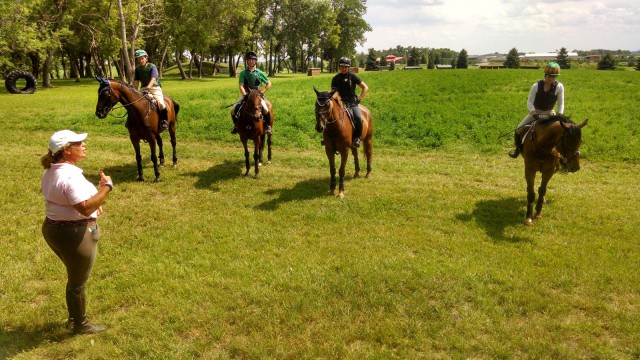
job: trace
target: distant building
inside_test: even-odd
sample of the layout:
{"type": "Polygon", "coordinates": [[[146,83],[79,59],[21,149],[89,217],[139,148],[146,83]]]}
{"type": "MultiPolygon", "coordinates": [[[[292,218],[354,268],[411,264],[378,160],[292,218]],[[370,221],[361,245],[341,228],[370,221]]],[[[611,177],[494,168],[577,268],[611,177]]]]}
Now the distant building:
{"type": "Polygon", "coordinates": [[[387,55],[385,58],[387,62],[388,63],[394,62],[392,63],[397,64],[398,64],[400,60],[404,59],[404,57],[396,57],[395,55],[389,54],[391,55],[387,55]]]}
{"type": "MultiPolygon", "coordinates": [[[[536,61],[547,61],[556,60],[559,54],[555,52],[550,52],[548,53],[530,53],[518,56],[521,62],[536,61]]],[[[581,58],[576,52],[568,52],[567,54],[568,58],[572,60],[577,60],[581,58]]]]}

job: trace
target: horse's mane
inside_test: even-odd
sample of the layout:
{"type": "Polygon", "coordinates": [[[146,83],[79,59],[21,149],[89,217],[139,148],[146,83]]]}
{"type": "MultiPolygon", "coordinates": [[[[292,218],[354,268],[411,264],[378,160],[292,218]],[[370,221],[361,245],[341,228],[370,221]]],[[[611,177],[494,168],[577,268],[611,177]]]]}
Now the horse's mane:
{"type": "Polygon", "coordinates": [[[343,109],[345,107],[343,101],[342,103],[341,97],[338,91],[336,91],[333,96],[332,99],[338,104],[339,108],[343,109]]]}
{"type": "Polygon", "coordinates": [[[143,93],[141,92],[133,87],[133,86],[121,80],[115,79],[106,79],[112,81],[113,81],[117,83],[121,86],[125,87],[137,94],[140,95],[143,93]]]}
{"type": "Polygon", "coordinates": [[[538,124],[540,125],[544,125],[549,124],[556,122],[560,122],[572,124],[575,124],[571,119],[570,117],[563,115],[552,115],[545,119],[538,120],[538,124]]]}

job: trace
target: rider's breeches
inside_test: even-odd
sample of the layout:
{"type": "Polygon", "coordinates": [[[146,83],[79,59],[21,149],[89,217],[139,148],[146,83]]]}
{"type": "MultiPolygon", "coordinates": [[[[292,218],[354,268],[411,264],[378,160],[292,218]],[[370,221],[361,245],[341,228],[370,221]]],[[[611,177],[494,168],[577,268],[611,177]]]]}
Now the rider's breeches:
{"type": "MultiPolygon", "coordinates": [[[[524,132],[525,126],[528,125],[535,120],[533,116],[529,113],[519,124],[516,130],[516,134],[522,135],[524,132]]],[[[535,111],[537,115],[547,115],[552,116],[556,114],[554,109],[548,111],[540,110],[535,109],[535,111]]]]}
{"type": "Polygon", "coordinates": [[[153,87],[149,89],[150,94],[152,94],[157,101],[160,110],[166,108],[166,106],[164,100],[164,96],[161,87],[153,87]]]}
{"type": "Polygon", "coordinates": [[[361,138],[362,136],[362,117],[360,107],[356,106],[351,107],[354,119],[355,130],[354,128],[354,138],[361,138]]]}

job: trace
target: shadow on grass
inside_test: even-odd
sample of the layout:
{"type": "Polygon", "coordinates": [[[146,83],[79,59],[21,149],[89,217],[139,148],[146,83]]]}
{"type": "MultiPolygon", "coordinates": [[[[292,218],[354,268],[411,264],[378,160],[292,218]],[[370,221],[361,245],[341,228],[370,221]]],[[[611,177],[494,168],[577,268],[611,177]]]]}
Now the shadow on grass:
{"type": "MultiPolygon", "coordinates": [[[[105,167],[103,170],[105,174],[111,177],[115,183],[126,183],[137,182],[138,175],[137,166],[135,159],[135,154],[132,153],[132,162],[124,165],[105,167]]],[[[150,159],[142,159],[143,176],[146,182],[153,182],[155,177],[153,165],[150,159]]],[[[85,174],[85,176],[91,183],[97,183],[100,179],[99,174],[85,174]]],[[[161,181],[163,172],[173,170],[171,166],[171,159],[168,159],[169,165],[160,168],[160,177],[161,181]]]]}
{"type": "Polygon", "coordinates": [[[185,174],[184,176],[197,177],[198,179],[195,184],[196,188],[203,189],[210,189],[218,191],[219,187],[212,188],[212,186],[224,180],[229,180],[243,176],[244,165],[244,161],[233,161],[225,160],[224,162],[211,167],[207,170],[185,174]]]}
{"type": "Polygon", "coordinates": [[[531,239],[517,236],[506,236],[505,229],[512,226],[524,226],[522,223],[524,216],[523,199],[512,197],[510,198],[478,201],[475,205],[475,209],[470,214],[458,214],[457,219],[463,221],[470,222],[474,221],[482,227],[487,234],[494,241],[519,242],[531,242],[531,239]]]}
{"type": "Polygon", "coordinates": [[[256,209],[268,211],[276,210],[283,203],[294,201],[301,201],[314,199],[325,196],[329,185],[327,179],[323,178],[305,180],[297,183],[293,188],[277,189],[267,191],[266,194],[271,195],[278,194],[278,197],[272,200],[263,203],[256,206],[256,209]]]}
{"type": "Polygon", "coordinates": [[[65,326],[58,323],[48,323],[36,328],[15,327],[10,330],[0,328],[0,359],[7,359],[36,348],[44,343],[58,343],[74,336],[65,326]]]}

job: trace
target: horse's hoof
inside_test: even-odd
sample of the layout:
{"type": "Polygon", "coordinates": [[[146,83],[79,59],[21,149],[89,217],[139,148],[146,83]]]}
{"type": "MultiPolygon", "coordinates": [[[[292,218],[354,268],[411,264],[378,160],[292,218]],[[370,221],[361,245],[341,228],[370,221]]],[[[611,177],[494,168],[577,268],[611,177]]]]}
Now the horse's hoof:
{"type": "Polygon", "coordinates": [[[337,197],[341,200],[343,200],[345,196],[344,193],[345,192],[340,192],[337,197]]]}
{"type": "Polygon", "coordinates": [[[137,180],[139,182],[144,182],[144,178],[140,177],[138,177],[137,180]]]}
{"type": "Polygon", "coordinates": [[[177,168],[178,166],[178,165],[174,163],[172,166],[172,168],[177,168]]]}
{"type": "Polygon", "coordinates": [[[254,177],[255,179],[259,179],[260,177],[260,175],[259,174],[255,174],[254,177]]]}
{"type": "Polygon", "coordinates": [[[533,226],[533,220],[529,218],[525,220],[524,225],[529,226],[533,226]]]}
{"type": "Polygon", "coordinates": [[[160,182],[160,178],[155,178],[153,182],[156,183],[160,182]]]}
{"type": "Polygon", "coordinates": [[[329,196],[335,196],[335,190],[330,190],[328,193],[329,196]]]}
{"type": "Polygon", "coordinates": [[[258,162],[258,167],[261,167],[262,166],[262,162],[258,162]]]}
{"type": "Polygon", "coordinates": [[[353,176],[354,180],[355,178],[359,178],[359,176],[360,178],[359,173],[355,173],[353,176]]]}
{"type": "Polygon", "coordinates": [[[534,219],[541,219],[542,217],[543,216],[539,213],[538,213],[534,215],[534,219]]]}
{"type": "Polygon", "coordinates": [[[367,179],[371,178],[372,176],[370,172],[368,172],[365,177],[367,179]]]}
{"type": "Polygon", "coordinates": [[[267,164],[271,164],[271,160],[269,160],[268,159],[267,164]]]}

